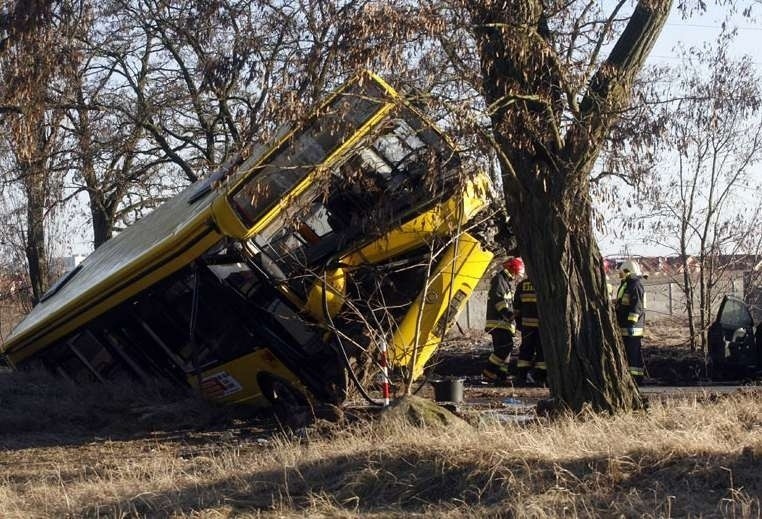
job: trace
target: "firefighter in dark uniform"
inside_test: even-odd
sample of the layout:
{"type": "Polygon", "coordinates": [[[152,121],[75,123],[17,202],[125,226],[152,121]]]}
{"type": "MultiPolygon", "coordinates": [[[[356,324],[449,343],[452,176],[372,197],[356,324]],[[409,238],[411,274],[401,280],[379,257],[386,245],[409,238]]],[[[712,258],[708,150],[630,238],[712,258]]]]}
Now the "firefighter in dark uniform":
{"type": "Polygon", "coordinates": [[[638,263],[632,260],[626,260],[619,266],[619,275],[621,282],[617,291],[615,307],[617,321],[626,351],[630,373],[639,385],[644,375],[644,369],[641,351],[645,320],[645,291],[641,276],[641,272],[638,263]]]}
{"type": "Polygon", "coordinates": [[[537,308],[537,297],[532,281],[525,279],[518,284],[514,299],[514,311],[521,334],[521,343],[517,365],[519,381],[531,384],[544,385],[547,370],[540,338],[539,325],[539,316],[537,308]]]}
{"type": "Polygon", "coordinates": [[[483,371],[483,377],[487,382],[496,383],[505,382],[508,378],[508,366],[509,358],[513,348],[516,329],[512,307],[515,282],[524,275],[524,264],[520,257],[510,257],[503,264],[503,268],[492,278],[488,295],[485,330],[491,334],[492,338],[493,351],[489,357],[486,366],[483,371]]]}

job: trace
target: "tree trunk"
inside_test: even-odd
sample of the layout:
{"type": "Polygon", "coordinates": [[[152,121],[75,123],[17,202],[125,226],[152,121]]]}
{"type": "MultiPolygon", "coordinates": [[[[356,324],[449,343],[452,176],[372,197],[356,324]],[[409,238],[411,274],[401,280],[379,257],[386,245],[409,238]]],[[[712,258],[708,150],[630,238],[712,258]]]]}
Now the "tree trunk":
{"type": "MultiPolygon", "coordinates": [[[[696,343],[697,333],[695,323],[695,316],[693,300],[693,287],[690,275],[688,260],[689,257],[687,248],[689,219],[693,209],[692,203],[688,204],[683,203],[681,206],[682,216],[680,220],[680,261],[683,271],[683,281],[682,290],[685,297],[685,302],[688,319],[690,339],[690,348],[692,352],[696,351],[696,343]]],[[[680,172],[681,184],[680,186],[681,194],[684,190],[682,178],[682,162],[681,160],[680,172]]]]}
{"type": "Polygon", "coordinates": [[[706,337],[708,329],[708,317],[706,286],[706,278],[707,258],[705,252],[705,243],[703,237],[700,246],[700,259],[699,263],[700,267],[699,276],[699,322],[701,333],[701,353],[706,352],[706,337]]]}
{"type": "Polygon", "coordinates": [[[90,120],[90,112],[83,88],[83,77],[77,77],[76,93],[78,122],[76,129],[77,140],[79,147],[81,174],[87,188],[90,210],[92,219],[93,239],[94,249],[98,247],[112,237],[114,221],[112,212],[108,208],[104,191],[104,187],[99,180],[94,162],[95,157],[93,131],[90,120]]]}
{"type": "Polygon", "coordinates": [[[575,213],[590,214],[589,202],[577,200],[562,200],[556,210],[548,212],[546,200],[531,197],[524,200],[520,209],[509,207],[514,229],[527,265],[528,275],[537,290],[541,338],[548,371],[548,383],[554,397],[564,406],[578,411],[589,405],[595,410],[611,412],[641,407],[639,394],[629,374],[623,346],[613,319],[601,257],[588,219],[581,218],[577,223],[567,221],[563,215],[575,213]]]}
{"type": "Polygon", "coordinates": [[[495,147],[501,164],[506,203],[527,271],[537,291],[540,331],[551,393],[559,402],[577,412],[589,404],[595,410],[611,412],[641,407],[641,399],[628,372],[621,341],[610,311],[602,261],[592,229],[589,177],[609,128],[628,103],[632,81],[652,47],[669,13],[670,1],[639,2],[609,56],[592,77],[579,104],[571,107],[566,103],[578,94],[570,92],[561,58],[556,52],[544,5],[540,0],[475,0],[470,4],[481,63],[482,85],[492,125],[495,147]],[[575,116],[572,124],[561,123],[570,111],[575,116]]]}
{"type": "Polygon", "coordinates": [[[93,200],[92,194],[90,200],[90,207],[92,219],[93,235],[93,246],[96,249],[112,237],[113,231],[113,217],[105,207],[102,201],[93,200]]]}
{"type": "Polygon", "coordinates": [[[24,180],[27,199],[27,221],[26,254],[28,264],[33,305],[37,304],[47,288],[49,274],[45,251],[45,237],[44,222],[45,206],[44,173],[35,170],[31,165],[24,176],[24,180]]]}
{"type": "Polygon", "coordinates": [[[690,347],[692,352],[696,350],[696,340],[697,334],[695,320],[695,308],[693,302],[694,294],[688,265],[686,260],[687,256],[684,252],[682,256],[683,278],[683,292],[686,299],[686,308],[688,319],[690,339],[690,347]]]}

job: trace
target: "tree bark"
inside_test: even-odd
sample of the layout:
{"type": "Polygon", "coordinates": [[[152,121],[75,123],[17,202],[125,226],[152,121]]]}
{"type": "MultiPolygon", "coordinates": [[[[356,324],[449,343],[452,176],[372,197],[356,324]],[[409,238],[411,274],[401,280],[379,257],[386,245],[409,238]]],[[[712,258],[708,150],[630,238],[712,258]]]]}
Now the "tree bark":
{"type": "Polygon", "coordinates": [[[631,82],[654,43],[669,12],[670,1],[640,2],[610,55],[591,80],[570,126],[562,133],[561,124],[566,88],[564,73],[553,47],[542,3],[536,0],[488,1],[472,2],[471,9],[482,67],[482,81],[503,174],[504,196],[527,271],[537,291],[540,331],[552,395],[564,406],[578,412],[589,405],[595,410],[613,412],[642,406],[636,386],[628,372],[622,344],[611,312],[601,258],[591,224],[592,207],[589,192],[589,176],[611,124],[627,105],[631,82]]]}
{"type": "MultiPolygon", "coordinates": [[[[613,411],[637,408],[641,405],[637,390],[629,374],[622,344],[611,311],[601,257],[590,226],[576,227],[564,218],[561,210],[548,212],[545,200],[533,199],[512,210],[513,227],[523,256],[527,262],[528,276],[533,280],[539,301],[540,331],[548,372],[548,382],[553,395],[563,406],[578,411],[589,405],[595,410],[613,411]]],[[[580,200],[574,206],[579,212],[590,214],[589,202],[580,200]]],[[[562,202],[567,210],[572,200],[562,202]]]]}
{"type": "Polygon", "coordinates": [[[33,304],[37,304],[48,286],[48,268],[45,251],[45,240],[44,219],[46,200],[44,185],[44,172],[37,171],[33,164],[25,170],[24,181],[27,200],[27,218],[26,255],[28,264],[33,304]]]}
{"type": "Polygon", "coordinates": [[[113,231],[113,219],[111,214],[106,210],[102,201],[94,200],[95,196],[90,195],[90,207],[92,219],[93,235],[93,246],[96,249],[112,237],[113,231]]]}

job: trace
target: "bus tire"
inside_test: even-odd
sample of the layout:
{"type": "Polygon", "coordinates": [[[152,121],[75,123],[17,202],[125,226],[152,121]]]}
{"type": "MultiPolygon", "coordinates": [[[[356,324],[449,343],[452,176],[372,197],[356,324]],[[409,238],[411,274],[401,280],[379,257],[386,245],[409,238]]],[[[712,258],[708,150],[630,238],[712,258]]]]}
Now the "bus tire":
{"type": "Polygon", "coordinates": [[[306,396],[289,382],[283,378],[268,372],[262,372],[257,375],[257,381],[264,397],[268,400],[277,419],[282,423],[292,428],[304,427],[312,421],[312,415],[310,403],[306,396]]]}

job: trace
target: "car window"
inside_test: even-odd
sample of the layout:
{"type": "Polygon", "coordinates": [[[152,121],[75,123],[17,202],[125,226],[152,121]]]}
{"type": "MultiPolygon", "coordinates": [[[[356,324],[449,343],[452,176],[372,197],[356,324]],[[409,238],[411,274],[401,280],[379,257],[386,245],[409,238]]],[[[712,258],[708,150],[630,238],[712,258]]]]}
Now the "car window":
{"type": "Polygon", "coordinates": [[[720,323],[723,327],[736,329],[739,328],[750,328],[753,324],[750,313],[746,305],[740,300],[733,298],[727,298],[723,304],[719,318],[720,323]]]}

